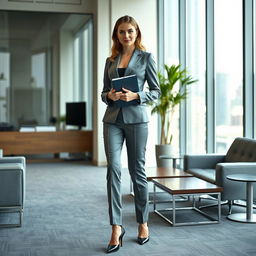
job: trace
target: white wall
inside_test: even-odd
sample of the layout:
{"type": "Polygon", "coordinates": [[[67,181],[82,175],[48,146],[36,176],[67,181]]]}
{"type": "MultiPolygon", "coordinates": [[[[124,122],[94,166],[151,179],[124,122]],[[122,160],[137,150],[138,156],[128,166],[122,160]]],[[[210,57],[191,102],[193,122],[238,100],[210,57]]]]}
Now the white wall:
{"type": "Polygon", "coordinates": [[[119,17],[126,15],[132,16],[137,22],[141,30],[142,34],[142,41],[145,46],[147,51],[152,52],[156,57],[157,51],[157,5],[156,0],[128,0],[130,1],[122,0],[111,0],[111,28],[113,28],[116,21],[119,17]]]}
{"type": "Polygon", "coordinates": [[[95,44],[94,53],[94,66],[95,70],[94,79],[95,83],[94,90],[95,99],[98,101],[94,101],[94,135],[93,142],[94,146],[93,151],[93,162],[97,165],[105,165],[106,161],[104,149],[103,136],[103,125],[102,120],[104,113],[105,109],[105,105],[101,100],[101,94],[103,83],[103,77],[104,67],[105,61],[108,56],[111,45],[110,32],[110,4],[109,0],[97,0],[97,5],[96,16],[94,20],[94,40],[95,44]]]}

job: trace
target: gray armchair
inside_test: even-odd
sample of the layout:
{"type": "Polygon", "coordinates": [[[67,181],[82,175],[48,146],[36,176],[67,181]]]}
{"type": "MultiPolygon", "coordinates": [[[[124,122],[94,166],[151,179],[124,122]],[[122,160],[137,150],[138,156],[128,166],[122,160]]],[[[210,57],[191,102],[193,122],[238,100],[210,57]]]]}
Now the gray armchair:
{"type": "MultiPolygon", "coordinates": [[[[228,150],[226,155],[215,154],[195,155],[184,155],[184,170],[192,174],[197,177],[217,185],[223,187],[223,191],[221,195],[221,200],[223,201],[228,200],[231,204],[235,200],[246,200],[246,189],[244,183],[236,182],[226,179],[226,176],[230,174],[241,173],[256,174],[256,140],[252,139],[244,138],[236,138],[228,150]]],[[[254,190],[254,197],[256,200],[256,190],[254,190]]]]}
{"type": "Polygon", "coordinates": [[[19,223],[15,224],[0,224],[0,227],[21,227],[23,219],[23,213],[25,198],[25,182],[26,162],[24,157],[0,157],[0,217],[1,213],[18,212],[19,214],[19,223]]]}

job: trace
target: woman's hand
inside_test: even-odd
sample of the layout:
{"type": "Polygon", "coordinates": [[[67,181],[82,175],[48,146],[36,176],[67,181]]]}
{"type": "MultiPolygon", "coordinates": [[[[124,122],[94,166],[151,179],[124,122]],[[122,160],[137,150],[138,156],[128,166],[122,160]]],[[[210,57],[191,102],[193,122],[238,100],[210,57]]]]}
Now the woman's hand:
{"type": "Polygon", "coordinates": [[[120,90],[120,92],[116,92],[116,90],[115,89],[111,89],[108,93],[107,96],[108,98],[114,101],[115,101],[119,100],[122,93],[120,90]]]}
{"type": "Polygon", "coordinates": [[[124,101],[128,102],[132,100],[139,99],[139,95],[138,94],[124,88],[122,88],[123,91],[120,96],[120,99],[124,101]]]}

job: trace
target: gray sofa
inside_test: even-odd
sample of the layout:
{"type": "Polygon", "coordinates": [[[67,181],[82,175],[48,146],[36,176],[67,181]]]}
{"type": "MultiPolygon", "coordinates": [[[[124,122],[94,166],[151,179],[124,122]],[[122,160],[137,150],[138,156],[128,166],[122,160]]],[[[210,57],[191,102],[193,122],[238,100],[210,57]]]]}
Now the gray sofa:
{"type": "Polygon", "coordinates": [[[19,222],[12,224],[0,224],[0,227],[22,227],[24,205],[25,199],[25,188],[26,162],[24,157],[0,157],[0,217],[1,213],[18,212],[19,214],[19,222]]]}
{"type": "MultiPolygon", "coordinates": [[[[227,200],[231,203],[235,200],[246,200],[246,184],[241,182],[230,181],[225,177],[230,174],[243,173],[256,174],[256,140],[252,139],[244,138],[236,138],[225,155],[215,154],[193,155],[188,155],[188,154],[184,156],[184,170],[192,174],[197,177],[217,185],[223,187],[223,191],[221,195],[221,200],[223,201],[227,200]]],[[[254,189],[254,201],[256,198],[256,189],[254,189]]]]}

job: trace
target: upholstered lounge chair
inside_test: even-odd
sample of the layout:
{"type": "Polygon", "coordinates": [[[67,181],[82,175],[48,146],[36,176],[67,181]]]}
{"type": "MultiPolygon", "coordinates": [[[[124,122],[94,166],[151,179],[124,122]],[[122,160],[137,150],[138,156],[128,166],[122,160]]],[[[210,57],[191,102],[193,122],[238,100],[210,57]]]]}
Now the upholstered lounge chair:
{"type": "Polygon", "coordinates": [[[26,166],[24,157],[0,157],[0,218],[2,213],[17,212],[19,213],[19,223],[11,224],[12,223],[6,224],[0,223],[0,227],[21,227],[23,219],[23,213],[25,197],[25,178],[26,166]]]}
{"type": "MultiPolygon", "coordinates": [[[[246,200],[246,190],[245,183],[230,181],[225,177],[230,174],[241,173],[256,174],[256,140],[252,139],[244,138],[236,138],[230,147],[226,154],[215,154],[193,155],[184,155],[184,170],[192,174],[197,177],[217,185],[223,187],[223,191],[221,195],[221,200],[223,201],[228,200],[230,207],[229,211],[231,214],[231,207],[234,200],[246,200]]],[[[256,200],[256,189],[254,189],[254,200],[256,200]]]]}

